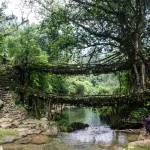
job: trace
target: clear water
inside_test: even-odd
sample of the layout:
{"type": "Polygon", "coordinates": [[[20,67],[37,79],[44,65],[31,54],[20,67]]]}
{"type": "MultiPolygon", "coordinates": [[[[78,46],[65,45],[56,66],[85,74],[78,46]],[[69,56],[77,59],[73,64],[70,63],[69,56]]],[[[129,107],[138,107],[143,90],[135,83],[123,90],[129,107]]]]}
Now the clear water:
{"type": "MultiPolygon", "coordinates": [[[[123,149],[127,144],[129,135],[124,134],[120,132],[117,132],[113,130],[107,125],[101,122],[99,116],[100,115],[98,111],[86,108],[66,108],[64,112],[64,113],[69,115],[68,122],[70,123],[75,122],[79,122],[88,123],[89,127],[83,130],[79,130],[71,133],[63,133],[61,134],[57,137],[52,139],[50,136],[51,141],[52,140],[50,143],[38,145],[34,144],[27,144],[23,145],[23,144],[20,145],[16,143],[8,144],[4,145],[11,147],[9,148],[15,147],[13,150],[19,149],[24,150],[123,150],[123,149]]],[[[28,138],[31,138],[29,134],[28,138]]]]}
{"type": "Polygon", "coordinates": [[[113,145],[122,146],[126,146],[128,142],[127,140],[127,136],[125,134],[117,132],[111,129],[110,128],[109,126],[105,124],[100,121],[99,112],[96,110],[94,110],[86,108],[66,108],[64,112],[64,113],[69,115],[69,123],[75,122],[79,122],[88,123],[89,125],[89,127],[83,130],[79,130],[71,133],[62,133],[60,137],[60,139],[64,142],[69,144],[88,145],[110,145],[115,146],[113,145]]]}

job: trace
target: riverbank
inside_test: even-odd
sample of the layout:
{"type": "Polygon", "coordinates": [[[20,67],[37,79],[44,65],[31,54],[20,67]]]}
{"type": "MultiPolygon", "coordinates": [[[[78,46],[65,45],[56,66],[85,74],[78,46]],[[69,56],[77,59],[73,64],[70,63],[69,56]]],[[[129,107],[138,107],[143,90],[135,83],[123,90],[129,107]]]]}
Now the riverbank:
{"type": "MultiPolygon", "coordinates": [[[[93,144],[89,143],[89,144],[77,143],[73,143],[69,144],[64,142],[66,141],[62,141],[60,137],[60,134],[51,135],[46,132],[34,133],[29,132],[25,131],[23,132],[26,132],[26,136],[25,134],[21,136],[20,135],[22,134],[23,130],[20,129],[20,132],[18,129],[18,131],[14,129],[8,129],[10,130],[5,129],[4,131],[3,129],[3,136],[1,133],[0,140],[2,142],[0,142],[3,146],[4,150],[30,150],[32,146],[32,150],[49,150],[49,148],[53,149],[53,150],[57,149],[66,150],[78,150],[78,148],[84,150],[98,150],[98,148],[108,149],[113,150],[124,150],[125,148],[118,145],[104,144],[97,143],[93,144]]],[[[126,150],[147,150],[150,146],[150,140],[148,140],[145,138],[147,137],[142,135],[143,131],[143,130],[138,129],[134,130],[129,129],[129,130],[120,130],[114,131],[117,133],[122,135],[124,134],[128,135],[127,138],[127,140],[131,143],[128,143],[126,150]]],[[[53,129],[53,133],[55,132],[53,129]]],[[[38,129],[37,132],[39,132],[38,129]]]]}
{"type": "Polygon", "coordinates": [[[128,143],[128,145],[126,149],[129,150],[149,150],[150,148],[150,139],[148,139],[148,136],[144,135],[144,130],[141,130],[140,134],[139,135],[138,140],[128,143]]]}
{"type": "Polygon", "coordinates": [[[125,149],[118,146],[112,146],[108,144],[98,144],[100,143],[95,144],[91,144],[85,143],[87,144],[83,144],[75,143],[77,144],[70,143],[70,144],[63,142],[59,139],[55,137],[50,137],[45,135],[41,135],[35,134],[36,135],[31,135],[15,141],[12,143],[3,144],[2,147],[5,150],[39,150],[93,150],[106,149],[111,148],[111,150],[121,150],[125,149]]]}
{"type": "Polygon", "coordinates": [[[32,146],[37,150],[45,150],[47,147],[47,150],[51,149],[54,150],[56,149],[59,150],[64,148],[64,150],[97,150],[101,149],[116,150],[124,150],[128,143],[143,140],[141,136],[144,131],[140,129],[116,130],[112,130],[109,125],[103,124],[100,120],[98,111],[92,111],[92,109],[84,108],[84,109],[75,108],[67,109],[66,108],[65,113],[69,115],[68,118],[68,122],[70,123],[79,121],[90,125],[85,129],[76,131],[69,133],[59,133],[55,122],[49,122],[45,117],[39,120],[28,118],[28,121],[23,121],[23,124],[17,125],[21,127],[24,126],[24,128],[4,129],[2,136],[0,136],[1,143],[6,150],[29,150],[32,146]],[[10,133],[7,135],[5,134],[10,133]]]}
{"type": "Polygon", "coordinates": [[[145,140],[137,141],[129,143],[127,148],[125,149],[130,150],[149,150],[150,148],[150,140],[146,139],[145,140]]]}
{"type": "Polygon", "coordinates": [[[91,144],[85,143],[87,144],[81,144],[77,143],[75,144],[71,143],[69,144],[62,141],[56,137],[47,136],[47,135],[34,134],[34,135],[27,136],[21,139],[14,141],[13,143],[3,144],[3,146],[2,146],[4,150],[41,150],[62,150],[97,150],[101,149],[114,150],[148,150],[149,145],[150,147],[150,142],[149,140],[139,141],[137,142],[137,141],[130,143],[129,144],[127,148],[122,147],[117,145],[105,144],[98,144],[100,143],[91,144]],[[136,143],[141,143],[140,145],[139,145],[136,143]],[[141,147],[141,144],[142,144],[143,147],[141,147]],[[134,142],[135,144],[133,144],[134,142]],[[145,146],[146,144],[146,148],[145,146]]]}
{"type": "Polygon", "coordinates": [[[43,118],[39,120],[35,119],[28,119],[28,122],[26,119],[26,124],[21,128],[5,128],[7,129],[0,128],[0,144],[11,143],[19,139],[21,139],[29,135],[37,134],[53,136],[57,136],[58,134],[58,129],[55,122],[50,122],[45,118],[43,118]]]}

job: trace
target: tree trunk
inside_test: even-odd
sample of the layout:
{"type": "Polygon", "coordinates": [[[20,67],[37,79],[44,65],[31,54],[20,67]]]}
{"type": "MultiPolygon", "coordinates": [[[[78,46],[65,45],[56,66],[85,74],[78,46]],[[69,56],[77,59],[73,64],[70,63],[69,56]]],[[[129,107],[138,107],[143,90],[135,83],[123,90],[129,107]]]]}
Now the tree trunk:
{"type": "Polygon", "coordinates": [[[45,117],[49,120],[51,120],[52,116],[52,113],[51,112],[53,104],[48,100],[47,100],[45,108],[46,108],[45,111],[46,109],[45,113],[45,117]]]}
{"type": "Polygon", "coordinates": [[[121,76],[119,71],[119,82],[120,90],[120,94],[121,96],[122,89],[121,76]]]}
{"type": "Polygon", "coordinates": [[[38,119],[40,118],[40,113],[38,107],[38,99],[35,99],[33,100],[34,108],[35,117],[38,119]]]}
{"type": "Polygon", "coordinates": [[[139,92],[144,91],[146,87],[145,82],[145,64],[144,64],[141,52],[142,50],[142,36],[141,38],[143,31],[143,23],[145,18],[144,17],[144,12],[145,2],[142,0],[136,0],[136,14],[135,19],[136,17],[135,32],[135,37],[133,38],[134,40],[134,58],[133,62],[134,61],[133,65],[135,76],[135,87],[134,91],[139,92]]]}
{"type": "Polygon", "coordinates": [[[144,92],[146,89],[146,76],[145,65],[146,64],[142,63],[141,68],[141,85],[142,85],[144,92]]]}
{"type": "Polygon", "coordinates": [[[142,61],[140,64],[133,64],[134,71],[135,75],[135,81],[134,92],[141,92],[145,91],[146,87],[146,83],[145,78],[146,74],[145,73],[145,65],[142,61]]]}
{"type": "Polygon", "coordinates": [[[19,80],[21,89],[18,90],[20,90],[19,95],[20,93],[20,101],[23,106],[25,102],[25,74],[24,70],[20,69],[19,72],[19,80]]]}

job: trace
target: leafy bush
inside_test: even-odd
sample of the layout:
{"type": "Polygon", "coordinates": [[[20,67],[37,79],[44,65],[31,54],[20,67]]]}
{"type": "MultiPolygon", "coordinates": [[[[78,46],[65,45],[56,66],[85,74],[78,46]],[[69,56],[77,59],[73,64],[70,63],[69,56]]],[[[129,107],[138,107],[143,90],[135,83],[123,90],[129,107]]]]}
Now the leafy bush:
{"type": "Polygon", "coordinates": [[[148,112],[147,108],[140,108],[135,111],[132,111],[129,117],[129,120],[134,121],[140,122],[143,121],[143,120],[148,113],[148,112]]]}
{"type": "Polygon", "coordinates": [[[99,109],[101,121],[105,123],[110,123],[112,114],[112,107],[109,107],[105,106],[99,109]]]}
{"type": "Polygon", "coordinates": [[[55,114],[54,122],[55,120],[61,132],[68,132],[68,125],[69,127],[68,116],[67,115],[63,115],[57,114],[56,116],[55,114]]]}

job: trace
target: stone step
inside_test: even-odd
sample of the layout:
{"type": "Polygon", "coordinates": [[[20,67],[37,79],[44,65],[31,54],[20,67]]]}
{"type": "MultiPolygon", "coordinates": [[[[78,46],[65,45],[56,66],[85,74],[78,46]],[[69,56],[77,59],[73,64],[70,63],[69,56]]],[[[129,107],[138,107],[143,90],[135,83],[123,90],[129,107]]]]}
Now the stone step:
{"type": "Polygon", "coordinates": [[[0,123],[1,128],[6,129],[11,128],[12,124],[8,123],[2,123],[1,125],[0,123]]]}
{"type": "Polygon", "coordinates": [[[2,91],[1,94],[2,95],[11,97],[10,94],[9,90],[8,92],[6,91],[4,91],[6,92],[2,91]]]}
{"type": "Polygon", "coordinates": [[[22,124],[17,126],[20,128],[30,128],[31,129],[36,128],[37,125],[35,123],[34,125],[32,124],[24,125],[22,124]]]}
{"type": "Polygon", "coordinates": [[[6,99],[12,99],[12,97],[9,97],[11,96],[1,94],[1,96],[5,98],[6,99]]]}
{"type": "Polygon", "coordinates": [[[3,96],[1,95],[2,98],[6,100],[10,100],[11,99],[12,101],[12,98],[5,96],[3,96]]]}
{"type": "Polygon", "coordinates": [[[12,97],[9,92],[8,90],[8,93],[4,92],[1,92],[0,94],[7,97],[12,97]]]}
{"type": "Polygon", "coordinates": [[[4,94],[2,94],[0,95],[6,98],[4,99],[11,99],[13,98],[9,96],[4,94]]]}
{"type": "Polygon", "coordinates": [[[27,115],[26,111],[15,106],[11,93],[11,86],[13,85],[10,77],[5,75],[1,76],[0,77],[0,100],[1,98],[4,102],[4,107],[1,109],[0,114],[0,127],[5,128],[13,128],[21,126],[22,127],[29,128],[31,129],[36,127],[36,123],[33,122],[27,119],[27,115]],[[25,123],[24,121],[25,119],[25,123]]]}

